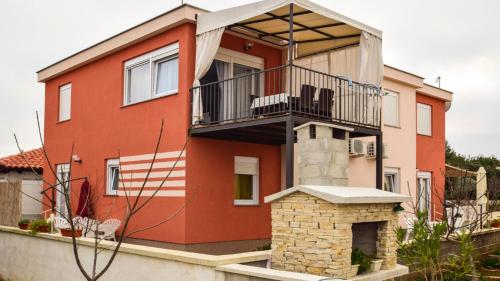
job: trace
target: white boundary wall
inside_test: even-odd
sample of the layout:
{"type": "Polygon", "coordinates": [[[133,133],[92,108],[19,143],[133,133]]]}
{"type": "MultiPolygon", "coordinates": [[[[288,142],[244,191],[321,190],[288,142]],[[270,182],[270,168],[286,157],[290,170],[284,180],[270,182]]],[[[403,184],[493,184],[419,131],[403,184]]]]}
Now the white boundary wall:
{"type": "MultiPolygon", "coordinates": [[[[241,264],[253,262],[269,260],[272,251],[260,251],[218,256],[179,251],[128,244],[123,244],[113,264],[100,280],[105,281],[127,280],[156,281],[170,280],[179,281],[268,281],[272,280],[283,281],[319,281],[325,278],[315,275],[276,270],[246,265],[241,264]]],[[[84,280],[76,264],[72,248],[71,238],[58,235],[40,233],[33,235],[26,231],[14,227],[0,226],[0,280],[13,281],[77,281],[84,280]]],[[[409,269],[405,266],[398,265],[397,269],[389,270],[383,270],[372,274],[356,276],[352,281],[372,281],[389,279],[406,274],[409,269]]],[[[79,252],[85,267],[90,268],[93,249],[93,239],[81,238],[79,242],[79,252]]],[[[104,250],[97,268],[102,268],[103,262],[107,261],[110,254],[110,250],[104,250]]],[[[102,246],[111,245],[111,242],[103,241],[102,246]]]]}
{"type": "MultiPolygon", "coordinates": [[[[324,277],[241,265],[243,263],[266,260],[270,258],[270,251],[260,251],[229,255],[209,255],[128,244],[123,244],[113,264],[100,280],[106,281],[125,280],[158,281],[164,280],[187,281],[231,281],[260,280],[317,281],[324,277]],[[237,272],[230,266],[241,266],[237,272]]],[[[13,227],[0,226],[0,279],[11,281],[73,281],[84,280],[76,264],[72,248],[71,238],[58,235],[40,233],[33,235],[26,231],[13,227]]],[[[81,238],[79,242],[79,252],[86,268],[91,268],[91,262],[93,247],[93,239],[81,238]]],[[[101,261],[97,267],[103,267],[103,261],[107,261],[111,252],[106,250],[101,255],[101,261]]],[[[102,245],[110,245],[108,241],[103,241],[102,245]]]]}

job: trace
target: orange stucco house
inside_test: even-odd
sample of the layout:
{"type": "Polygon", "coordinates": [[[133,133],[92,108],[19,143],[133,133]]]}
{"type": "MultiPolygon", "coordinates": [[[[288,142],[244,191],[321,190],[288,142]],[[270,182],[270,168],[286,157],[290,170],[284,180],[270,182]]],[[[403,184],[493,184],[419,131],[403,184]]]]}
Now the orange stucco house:
{"type": "MultiPolygon", "coordinates": [[[[140,228],[155,224],[186,204],[185,209],[168,222],[148,231],[137,234],[134,238],[185,245],[201,245],[215,242],[246,241],[246,248],[261,244],[271,237],[270,206],[262,201],[264,197],[294,185],[297,181],[294,127],[312,121],[328,123],[349,131],[349,138],[374,142],[362,155],[350,158],[349,185],[384,188],[384,168],[395,167],[415,177],[397,176],[400,184],[408,177],[416,187],[416,166],[436,174],[444,163],[444,104],[452,99],[448,92],[425,85],[413,75],[383,65],[381,53],[382,32],[305,0],[287,1],[267,0],[213,13],[188,5],[183,5],[51,65],[38,72],[38,81],[45,83],[45,144],[53,167],[63,177],[71,167],[71,178],[89,177],[97,198],[96,214],[105,214],[112,205],[112,213],[119,218],[125,207],[125,194],[136,196],[152,159],[162,119],[164,131],[154,166],[142,196],[149,196],[158,189],[154,199],[132,222],[133,227],[140,228]],[[394,84],[393,92],[400,89],[401,98],[396,104],[402,121],[414,124],[405,128],[404,135],[411,140],[404,163],[388,163],[383,157],[382,143],[397,153],[397,132],[391,134],[384,124],[385,84],[394,84]],[[432,106],[432,136],[416,135],[417,103],[432,106]],[[71,148],[75,144],[72,161],[71,148]]],[[[72,200],[78,200],[79,182],[71,184],[72,200]]],[[[52,174],[44,173],[46,182],[56,182],[52,174]]],[[[56,197],[56,208],[62,209],[64,202],[56,197]]],[[[394,187],[393,192],[405,192],[394,187]]]]}

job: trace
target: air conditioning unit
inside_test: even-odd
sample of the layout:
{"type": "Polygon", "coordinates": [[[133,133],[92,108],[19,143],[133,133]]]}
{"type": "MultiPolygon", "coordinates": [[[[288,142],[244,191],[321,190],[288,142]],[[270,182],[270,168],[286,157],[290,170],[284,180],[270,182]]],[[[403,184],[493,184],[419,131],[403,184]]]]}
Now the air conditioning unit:
{"type": "Polygon", "coordinates": [[[366,156],[368,158],[376,158],[376,143],[372,141],[367,143],[366,156]]]}
{"type": "Polygon", "coordinates": [[[354,139],[350,139],[349,142],[349,154],[351,157],[360,156],[364,154],[364,152],[363,141],[354,139]]]}
{"type": "MultiPolygon", "coordinates": [[[[370,159],[375,159],[377,154],[376,143],[373,141],[367,143],[366,153],[366,157],[370,159]]],[[[388,156],[387,153],[388,149],[388,145],[384,144],[383,147],[382,156],[384,159],[389,157],[388,156]]]]}

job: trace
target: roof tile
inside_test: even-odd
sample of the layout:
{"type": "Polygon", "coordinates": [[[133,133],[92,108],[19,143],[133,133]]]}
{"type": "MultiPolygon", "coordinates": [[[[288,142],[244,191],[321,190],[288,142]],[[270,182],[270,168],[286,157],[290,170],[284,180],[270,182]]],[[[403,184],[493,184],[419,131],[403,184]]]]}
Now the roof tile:
{"type": "Polygon", "coordinates": [[[43,151],[42,148],[38,148],[20,153],[15,155],[8,156],[0,159],[0,167],[7,169],[28,169],[32,168],[37,169],[43,169],[44,161],[43,151]]]}

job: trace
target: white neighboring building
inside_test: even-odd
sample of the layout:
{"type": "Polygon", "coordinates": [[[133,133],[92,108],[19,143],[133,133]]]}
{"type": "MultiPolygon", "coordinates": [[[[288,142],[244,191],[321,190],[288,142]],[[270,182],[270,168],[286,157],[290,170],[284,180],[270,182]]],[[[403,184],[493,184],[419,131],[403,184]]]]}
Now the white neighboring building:
{"type": "Polygon", "coordinates": [[[43,165],[44,161],[42,149],[40,148],[23,152],[23,156],[20,154],[0,158],[0,181],[11,181],[9,182],[21,181],[22,192],[21,211],[21,217],[24,218],[33,219],[41,217],[42,213],[42,204],[33,199],[43,200],[41,192],[43,187],[43,181],[37,176],[37,172],[40,176],[43,172],[43,165]]]}

